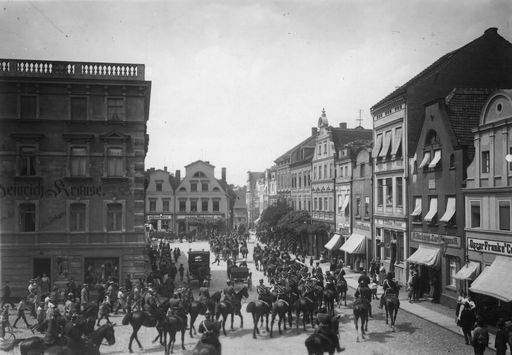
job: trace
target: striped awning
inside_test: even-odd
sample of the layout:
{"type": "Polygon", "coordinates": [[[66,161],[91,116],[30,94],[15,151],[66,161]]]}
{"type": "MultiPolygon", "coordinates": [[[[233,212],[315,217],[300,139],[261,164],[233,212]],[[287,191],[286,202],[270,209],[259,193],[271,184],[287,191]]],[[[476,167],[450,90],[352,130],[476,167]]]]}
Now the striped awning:
{"type": "Polygon", "coordinates": [[[480,264],[476,262],[471,261],[467,263],[454,275],[455,280],[456,279],[463,280],[474,280],[479,269],[480,265],[480,264]]]}
{"type": "Polygon", "coordinates": [[[332,238],[329,241],[329,242],[324,245],[325,248],[329,250],[331,250],[339,248],[340,244],[342,243],[342,239],[341,235],[337,234],[334,234],[332,238]]]}
{"type": "Polygon", "coordinates": [[[348,239],[340,248],[341,251],[344,251],[350,254],[364,254],[366,250],[366,245],[365,240],[367,238],[363,235],[356,234],[352,234],[348,239]]]}
{"type": "Polygon", "coordinates": [[[440,250],[439,248],[424,246],[426,245],[420,245],[418,249],[406,260],[411,263],[424,265],[433,267],[439,265],[440,257],[440,250]]]}
{"type": "Polygon", "coordinates": [[[472,292],[487,295],[501,300],[507,302],[512,302],[512,277],[512,258],[503,256],[497,255],[493,263],[489,267],[485,268],[481,274],[474,280],[469,290],[472,292]]]}

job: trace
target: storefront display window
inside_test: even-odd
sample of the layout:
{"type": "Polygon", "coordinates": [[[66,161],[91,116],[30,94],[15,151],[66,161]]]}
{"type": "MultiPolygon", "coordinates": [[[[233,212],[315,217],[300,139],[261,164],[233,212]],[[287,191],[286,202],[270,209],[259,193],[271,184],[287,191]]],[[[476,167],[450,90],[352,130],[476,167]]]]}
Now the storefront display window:
{"type": "Polygon", "coordinates": [[[84,263],[84,282],[90,285],[95,285],[100,283],[104,283],[109,280],[118,281],[119,277],[119,258],[85,258],[84,263]]]}
{"type": "Polygon", "coordinates": [[[449,257],[447,261],[447,266],[448,266],[446,282],[448,286],[451,286],[456,287],[456,280],[454,276],[459,268],[458,264],[456,259],[452,257],[449,257]]]}

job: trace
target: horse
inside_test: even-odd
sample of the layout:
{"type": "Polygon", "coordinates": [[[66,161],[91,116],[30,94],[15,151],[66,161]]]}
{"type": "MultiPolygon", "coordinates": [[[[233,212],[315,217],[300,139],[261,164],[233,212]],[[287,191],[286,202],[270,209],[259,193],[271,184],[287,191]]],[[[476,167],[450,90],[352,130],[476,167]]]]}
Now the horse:
{"type": "Polygon", "coordinates": [[[334,302],[336,298],[336,291],[333,284],[328,283],[328,285],[324,291],[323,292],[323,301],[327,308],[327,312],[331,315],[335,314],[334,313],[334,302]]]}
{"type": "Polygon", "coordinates": [[[395,330],[395,322],[399,307],[400,307],[400,302],[396,294],[390,294],[385,297],[385,303],[384,301],[385,306],[386,316],[386,324],[390,324],[388,322],[388,317],[390,318],[391,322],[391,327],[394,332],[395,330]]]}
{"type": "MultiPolygon", "coordinates": [[[[307,349],[308,355],[323,355],[326,351],[331,355],[333,355],[336,349],[336,340],[329,337],[325,334],[321,333],[317,330],[314,334],[310,335],[305,341],[305,345],[307,349]]],[[[340,315],[332,317],[330,321],[330,329],[332,333],[337,335],[339,331],[339,321],[340,315]]]]}
{"type": "Polygon", "coordinates": [[[246,309],[247,312],[252,314],[253,318],[253,338],[256,339],[256,334],[260,334],[258,327],[259,320],[263,321],[263,317],[267,318],[266,319],[266,329],[269,333],[268,321],[268,317],[270,312],[272,308],[271,303],[266,301],[260,300],[256,300],[248,303],[246,309]]]}
{"type": "Polygon", "coordinates": [[[253,258],[253,259],[255,266],[256,270],[260,271],[261,265],[261,252],[257,251],[254,251],[253,258]]]}
{"type": "Polygon", "coordinates": [[[315,325],[313,319],[313,314],[315,310],[316,305],[312,298],[307,295],[299,297],[300,298],[296,302],[294,307],[296,311],[296,329],[298,330],[299,326],[299,322],[300,314],[303,313],[302,322],[304,332],[306,329],[306,320],[307,318],[314,329],[315,325]]]}
{"type": "Polygon", "coordinates": [[[184,343],[184,338],[186,331],[187,322],[186,315],[183,317],[175,314],[171,314],[166,316],[162,322],[161,327],[162,332],[161,336],[163,339],[164,351],[165,355],[172,354],[174,346],[176,339],[176,333],[181,330],[181,338],[182,350],[186,350],[184,343]],[[167,344],[167,334],[169,334],[169,341],[167,344]]]}
{"type": "Polygon", "coordinates": [[[222,314],[222,327],[224,335],[227,336],[225,329],[225,325],[227,318],[228,314],[231,314],[231,330],[234,330],[233,326],[234,316],[236,314],[240,317],[241,323],[240,327],[243,328],[243,317],[241,313],[241,301],[243,297],[247,298],[249,297],[248,290],[247,286],[243,286],[238,292],[235,290],[232,301],[226,300],[217,303],[215,311],[215,315],[217,322],[222,314]]]}
{"type": "MultiPolygon", "coordinates": [[[[157,327],[158,321],[163,319],[164,317],[166,307],[165,302],[158,306],[156,315],[152,315],[147,312],[142,311],[138,311],[132,312],[130,308],[127,313],[123,318],[122,323],[124,325],[130,324],[132,327],[132,333],[130,336],[129,344],[128,348],[130,353],[132,353],[132,344],[134,339],[135,339],[140,349],[144,349],[143,348],[138,338],[137,333],[141,326],[150,327],[157,327]]],[[[158,335],[155,340],[158,339],[158,335]]]]}
{"type": "MultiPolygon", "coordinates": [[[[281,327],[281,322],[283,321],[284,330],[286,331],[286,316],[290,311],[291,307],[289,301],[288,301],[280,297],[277,301],[272,304],[272,312],[270,332],[270,337],[274,336],[273,335],[273,327],[276,316],[279,315],[278,326],[280,336],[282,334],[281,327]]],[[[289,326],[292,327],[292,321],[290,316],[288,320],[289,322],[289,326]]]]}
{"type": "Polygon", "coordinates": [[[220,300],[221,294],[218,290],[208,299],[206,303],[199,302],[194,300],[193,297],[188,307],[188,312],[190,315],[190,330],[189,334],[192,339],[193,336],[192,331],[197,334],[194,324],[199,314],[205,316],[207,311],[214,314],[216,305],[220,300]]]}
{"type": "Polygon", "coordinates": [[[364,340],[365,338],[365,330],[367,332],[369,307],[367,303],[363,301],[358,297],[354,302],[353,306],[354,322],[356,330],[357,336],[356,341],[359,342],[360,340],[359,336],[358,323],[360,317],[361,319],[361,335],[364,340]]]}
{"type": "Polygon", "coordinates": [[[338,303],[338,307],[339,305],[340,307],[342,299],[344,302],[344,306],[347,306],[346,299],[347,301],[347,296],[348,286],[346,280],[343,278],[337,281],[336,288],[338,303]]]}
{"type": "Polygon", "coordinates": [[[248,254],[248,250],[247,246],[242,246],[240,249],[240,253],[242,254],[242,258],[245,259],[246,259],[248,254]]]}
{"type": "Polygon", "coordinates": [[[218,339],[220,331],[221,324],[220,322],[216,322],[213,330],[209,331],[204,324],[204,322],[202,322],[199,327],[199,332],[204,334],[202,338],[198,342],[193,350],[192,355],[221,355],[221,347],[220,343],[218,339]]]}

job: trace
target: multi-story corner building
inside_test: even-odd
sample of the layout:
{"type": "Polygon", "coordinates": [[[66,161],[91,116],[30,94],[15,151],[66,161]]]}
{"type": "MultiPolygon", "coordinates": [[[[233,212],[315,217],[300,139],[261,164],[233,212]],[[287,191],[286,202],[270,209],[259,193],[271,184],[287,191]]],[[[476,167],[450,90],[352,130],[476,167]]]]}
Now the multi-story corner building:
{"type": "MultiPolygon", "coordinates": [[[[345,123],[340,123],[340,127],[330,127],[324,109],[318,121],[318,132],[316,138],[314,155],[312,159],[312,177],[311,188],[313,209],[312,218],[314,221],[326,223],[330,226],[330,233],[337,232],[336,221],[335,205],[337,196],[335,189],[335,160],[344,145],[359,140],[366,140],[371,139],[372,131],[359,127],[348,129],[345,123]]],[[[317,236],[313,243],[314,254],[317,255],[328,241],[329,235],[317,236]]]]}
{"type": "Polygon", "coordinates": [[[174,232],[175,223],[174,219],[175,207],[174,189],[173,184],[174,177],[167,171],[167,166],[163,170],[151,168],[147,172],[146,205],[146,222],[152,225],[153,230],[162,231],[174,232]]]}
{"type": "Polygon", "coordinates": [[[222,230],[228,228],[231,217],[230,213],[231,197],[226,180],[226,169],[222,167],[222,175],[221,179],[216,179],[214,173],[215,167],[207,161],[198,160],[186,166],[185,175],[177,187],[175,193],[176,229],[179,234],[195,231],[200,234],[208,233],[213,230],[222,230]]]}
{"type": "Polygon", "coordinates": [[[386,269],[395,271],[395,276],[400,283],[405,283],[407,274],[405,259],[410,252],[407,246],[409,236],[406,217],[408,212],[405,183],[409,177],[408,158],[413,158],[416,149],[424,119],[424,105],[436,99],[445,97],[455,88],[475,87],[480,88],[511,87],[512,77],[512,44],[497,34],[497,28],[489,28],[482,36],[460,48],[445,55],[380,101],[371,108],[374,122],[374,148],[372,155],[374,162],[374,192],[375,234],[380,243],[386,269]]]}
{"type": "MultiPolygon", "coordinates": [[[[371,244],[371,232],[365,229],[363,225],[365,219],[356,228],[354,223],[356,219],[360,222],[363,210],[362,205],[369,196],[365,189],[367,186],[361,183],[366,181],[368,168],[365,164],[364,157],[370,156],[367,152],[359,157],[359,153],[367,150],[367,146],[371,144],[371,140],[352,142],[343,146],[338,150],[335,162],[336,177],[335,181],[336,203],[336,220],[337,232],[341,237],[343,257],[346,263],[356,270],[367,267],[368,260],[367,253],[371,244]],[[357,194],[353,191],[355,179],[357,179],[357,194]],[[358,156],[360,160],[358,164],[357,160],[358,156]],[[362,177],[359,175],[363,173],[362,177]]],[[[368,214],[365,218],[370,218],[368,214]]]]}
{"type": "Polygon", "coordinates": [[[274,160],[275,165],[276,175],[276,194],[277,199],[286,201],[291,207],[291,183],[290,162],[291,150],[274,160]]]}
{"type": "Polygon", "coordinates": [[[247,209],[248,219],[248,223],[251,224],[255,222],[259,217],[261,212],[260,209],[260,195],[258,191],[258,180],[266,174],[262,172],[253,172],[249,171],[248,174],[246,198],[247,209]]]}
{"type": "Polygon", "coordinates": [[[144,201],[144,160],[147,152],[148,138],[146,127],[149,111],[151,83],[144,79],[144,64],[95,63],[0,59],[0,126],[2,166],[0,173],[0,220],[1,280],[9,280],[14,296],[26,295],[26,281],[46,273],[58,287],[64,287],[71,278],[78,283],[96,284],[123,278],[128,274],[141,278],[145,272],[144,201]]]}
{"type": "Polygon", "coordinates": [[[242,187],[235,190],[236,196],[237,196],[234,204],[233,215],[233,223],[234,229],[241,225],[247,226],[247,216],[246,193],[246,187],[242,187]]]}
{"type": "Polygon", "coordinates": [[[474,132],[474,158],[467,170],[467,185],[464,190],[465,198],[465,217],[467,256],[467,262],[459,273],[460,278],[468,280],[469,290],[476,294],[477,304],[486,310],[483,315],[487,323],[492,324],[501,317],[507,319],[512,316],[511,304],[512,298],[512,234],[511,224],[512,186],[512,90],[501,90],[490,96],[483,109],[478,128],[474,132]],[[483,272],[473,281],[479,271],[483,272]]]}
{"type": "Polygon", "coordinates": [[[454,89],[446,98],[433,101],[426,105],[424,122],[414,155],[418,159],[412,161],[409,190],[411,211],[409,215],[410,241],[409,248],[411,255],[408,260],[418,265],[421,293],[429,292],[433,299],[454,307],[462,285],[455,278],[456,273],[465,262],[463,244],[465,219],[463,189],[466,179],[466,169],[474,157],[473,136],[472,129],[478,127],[481,111],[490,93],[486,90],[472,89],[454,89]]]}
{"type": "Polygon", "coordinates": [[[293,209],[298,210],[311,211],[311,161],[314,153],[316,137],[316,126],[312,132],[315,135],[313,135],[303,142],[291,153],[290,162],[291,184],[291,202],[293,209]]]}

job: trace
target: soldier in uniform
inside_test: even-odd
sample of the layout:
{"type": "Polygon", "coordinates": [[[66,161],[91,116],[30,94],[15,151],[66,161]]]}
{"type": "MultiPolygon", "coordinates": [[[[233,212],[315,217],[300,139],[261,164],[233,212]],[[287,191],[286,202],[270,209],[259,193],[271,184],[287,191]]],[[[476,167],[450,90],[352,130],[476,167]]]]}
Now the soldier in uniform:
{"type": "Polygon", "coordinates": [[[203,283],[202,287],[200,287],[199,292],[199,302],[206,304],[210,297],[208,286],[208,281],[204,280],[203,283]]]}
{"type": "Polygon", "coordinates": [[[231,303],[233,302],[233,297],[235,292],[233,282],[230,280],[227,281],[227,286],[223,291],[224,297],[224,301],[227,301],[231,303]]]}
{"type": "Polygon", "coordinates": [[[201,322],[198,328],[199,332],[203,334],[200,340],[201,343],[209,344],[213,346],[217,350],[217,354],[221,354],[221,344],[219,340],[220,328],[220,322],[215,322],[212,316],[209,311],[206,314],[206,319],[201,322]]]}
{"type": "Polygon", "coordinates": [[[357,289],[354,296],[356,298],[360,298],[363,303],[367,305],[369,313],[369,317],[373,318],[372,313],[371,303],[372,297],[372,292],[364,280],[361,280],[357,289]]]}
{"type": "Polygon", "coordinates": [[[63,334],[66,339],[68,346],[72,349],[83,349],[84,345],[82,338],[83,329],[81,323],[80,325],[79,317],[78,313],[73,313],[70,320],[65,325],[63,334]]]}
{"type": "Polygon", "coordinates": [[[265,280],[261,279],[259,280],[259,284],[257,287],[258,299],[268,303],[270,305],[272,301],[272,295],[269,287],[265,286],[263,282],[265,280]]]}
{"type": "Polygon", "coordinates": [[[323,335],[328,339],[335,343],[337,352],[345,351],[345,348],[340,346],[338,334],[331,328],[331,324],[333,320],[327,312],[326,307],[322,307],[317,314],[317,322],[319,326],[317,333],[323,335]]]}
{"type": "Polygon", "coordinates": [[[384,305],[385,301],[385,298],[389,295],[393,294],[397,296],[398,296],[399,290],[398,286],[395,280],[394,279],[394,275],[392,272],[388,272],[386,276],[386,278],[383,283],[383,288],[384,292],[380,300],[380,308],[382,309],[384,305]]]}

